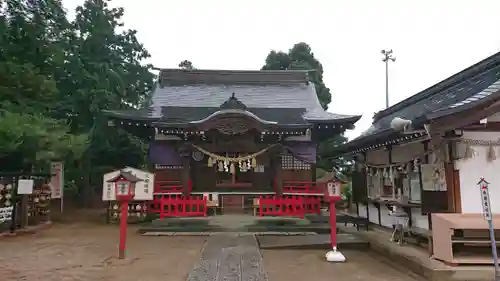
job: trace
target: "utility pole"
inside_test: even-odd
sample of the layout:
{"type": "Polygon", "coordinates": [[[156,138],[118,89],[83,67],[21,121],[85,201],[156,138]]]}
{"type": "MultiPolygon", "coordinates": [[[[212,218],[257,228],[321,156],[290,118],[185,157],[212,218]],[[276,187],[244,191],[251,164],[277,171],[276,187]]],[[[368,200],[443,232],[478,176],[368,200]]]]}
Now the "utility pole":
{"type": "Polygon", "coordinates": [[[382,50],[381,52],[383,56],[384,56],[382,60],[385,64],[386,72],[385,70],[386,80],[386,108],[390,107],[389,106],[389,81],[389,71],[388,64],[389,66],[389,61],[395,62],[396,58],[393,55],[393,51],[392,49],[390,50],[382,50]]]}

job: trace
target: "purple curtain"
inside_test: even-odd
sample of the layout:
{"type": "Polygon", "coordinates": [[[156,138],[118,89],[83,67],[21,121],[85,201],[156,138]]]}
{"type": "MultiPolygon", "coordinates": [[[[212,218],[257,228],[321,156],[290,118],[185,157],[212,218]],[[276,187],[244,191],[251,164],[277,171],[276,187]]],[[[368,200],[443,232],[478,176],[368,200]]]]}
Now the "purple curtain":
{"type": "Polygon", "coordinates": [[[153,142],[149,145],[148,154],[148,158],[151,163],[161,165],[173,166],[177,166],[182,165],[182,160],[180,156],[175,147],[166,143],[162,142],[153,142]]]}
{"type": "Polygon", "coordinates": [[[314,143],[310,142],[289,142],[284,145],[284,146],[294,157],[306,163],[313,164],[317,163],[316,162],[316,146],[314,143]]]}

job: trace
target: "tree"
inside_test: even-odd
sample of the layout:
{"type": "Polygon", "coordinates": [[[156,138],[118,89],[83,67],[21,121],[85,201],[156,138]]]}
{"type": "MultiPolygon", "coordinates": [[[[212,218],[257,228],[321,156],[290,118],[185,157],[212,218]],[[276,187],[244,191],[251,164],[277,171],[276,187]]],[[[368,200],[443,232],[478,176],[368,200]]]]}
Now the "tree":
{"type": "MultiPolygon", "coordinates": [[[[72,128],[74,132],[91,132],[92,138],[92,144],[87,152],[84,168],[86,177],[82,184],[84,192],[90,192],[90,185],[100,186],[102,173],[111,167],[117,168],[126,165],[139,166],[143,164],[146,153],[144,143],[122,131],[111,131],[101,122],[100,113],[102,109],[136,109],[148,99],[152,89],[155,76],[150,72],[151,66],[142,66],[141,61],[151,56],[142,44],[138,42],[135,30],[128,30],[118,33],[117,28],[123,26],[122,18],[124,12],[123,8],[109,8],[108,1],[98,0],[86,0],[83,5],[77,8],[73,27],[77,35],[72,39],[73,55],[70,61],[72,71],[76,73],[70,83],[65,89],[63,96],[73,112],[72,128]],[[75,93],[74,88],[81,90],[75,93]]],[[[88,199],[90,194],[85,194],[84,198],[88,199]]]]}
{"type": "Polygon", "coordinates": [[[323,81],[323,68],[320,62],[315,57],[309,45],[303,42],[294,45],[288,52],[278,51],[271,51],[266,58],[265,65],[261,68],[264,70],[287,70],[291,69],[314,70],[309,73],[311,81],[314,83],[317,95],[322,106],[326,111],[331,100],[331,96],[330,89],[326,87],[325,83],[323,81]]]}
{"type": "MultiPolygon", "coordinates": [[[[307,43],[301,42],[296,44],[287,52],[273,50],[266,56],[265,63],[261,70],[289,70],[293,69],[312,70],[309,74],[310,80],[314,84],[317,95],[321,105],[326,110],[331,100],[331,95],[330,90],[325,84],[323,80],[323,65],[315,58],[310,46],[307,43]]],[[[328,151],[338,145],[345,143],[348,140],[342,134],[320,143],[318,149],[318,157],[317,166],[326,170],[331,171],[333,167],[343,167],[345,164],[342,159],[327,159],[328,151]]]]}
{"type": "Polygon", "coordinates": [[[54,69],[61,69],[64,64],[64,35],[70,27],[59,1],[52,0],[28,1],[12,0],[0,4],[0,25],[0,154],[0,170],[28,170],[42,166],[52,159],[59,159],[65,157],[79,157],[85,148],[87,139],[85,134],[70,134],[66,122],[55,119],[54,113],[58,92],[54,69]]]}
{"type": "Polygon", "coordinates": [[[143,142],[119,130],[109,130],[102,121],[100,112],[104,109],[122,109],[137,108],[148,100],[155,76],[149,71],[151,67],[140,63],[150,55],[143,45],[139,43],[134,30],[116,31],[122,25],[123,8],[108,8],[108,0],[88,0],[76,10],[76,19],[70,23],[59,0],[10,0],[6,2],[0,0],[0,170],[28,170],[48,167],[48,161],[55,159],[66,161],[66,180],[77,184],[84,199],[88,199],[89,187],[93,178],[95,186],[100,185],[102,172],[128,165],[139,166],[144,163],[145,149],[143,142]]]}
{"type": "Polygon", "coordinates": [[[195,69],[192,62],[188,60],[184,60],[180,62],[178,66],[179,67],[182,69],[188,70],[192,70],[195,69]]]}

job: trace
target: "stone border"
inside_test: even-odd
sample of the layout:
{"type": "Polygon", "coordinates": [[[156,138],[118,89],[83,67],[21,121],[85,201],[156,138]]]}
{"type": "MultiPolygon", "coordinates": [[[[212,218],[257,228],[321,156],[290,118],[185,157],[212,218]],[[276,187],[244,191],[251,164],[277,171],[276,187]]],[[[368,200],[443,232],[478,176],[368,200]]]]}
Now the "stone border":
{"type": "Polygon", "coordinates": [[[21,235],[34,234],[40,231],[46,230],[50,228],[52,225],[52,223],[53,222],[49,221],[35,226],[29,226],[25,228],[19,229],[15,229],[17,230],[13,233],[9,232],[0,233],[0,238],[13,237],[19,236],[21,235]]]}
{"type": "Polygon", "coordinates": [[[314,232],[145,232],[140,235],[147,236],[210,236],[226,234],[227,235],[232,235],[230,234],[241,236],[251,235],[266,236],[297,236],[314,235],[318,234],[314,232]]]}

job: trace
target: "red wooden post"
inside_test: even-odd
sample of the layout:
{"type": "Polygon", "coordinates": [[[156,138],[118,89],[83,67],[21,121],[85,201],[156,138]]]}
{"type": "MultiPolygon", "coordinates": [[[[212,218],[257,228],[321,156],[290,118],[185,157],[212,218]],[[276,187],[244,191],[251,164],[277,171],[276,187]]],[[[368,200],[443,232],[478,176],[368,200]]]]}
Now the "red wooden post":
{"type": "Polygon", "coordinates": [[[329,206],[330,214],[330,224],[331,230],[330,234],[332,250],[337,248],[337,238],[336,219],[336,213],[335,200],[330,200],[329,206]]]}
{"type": "Polygon", "coordinates": [[[336,211],[335,202],[340,200],[340,181],[330,181],[326,183],[325,190],[325,199],[329,201],[330,223],[330,227],[331,229],[330,234],[332,250],[328,252],[325,256],[327,261],[332,262],[341,262],[345,261],[344,255],[337,250],[337,244],[336,211]]]}
{"type": "Polygon", "coordinates": [[[128,210],[128,200],[123,200],[121,206],[120,228],[119,252],[119,259],[125,259],[126,243],[127,226],[128,210]]]}
{"type": "Polygon", "coordinates": [[[121,170],[119,174],[107,182],[114,182],[115,186],[115,192],[117,200],[121,201],[120,233],[119,242],[119,259],[124,259],[125,257],[126,237],[128,212],[129,202],[133,200],[135,195],[135,184],[141,180],[133,175],[132,173],[121,170]]]}

